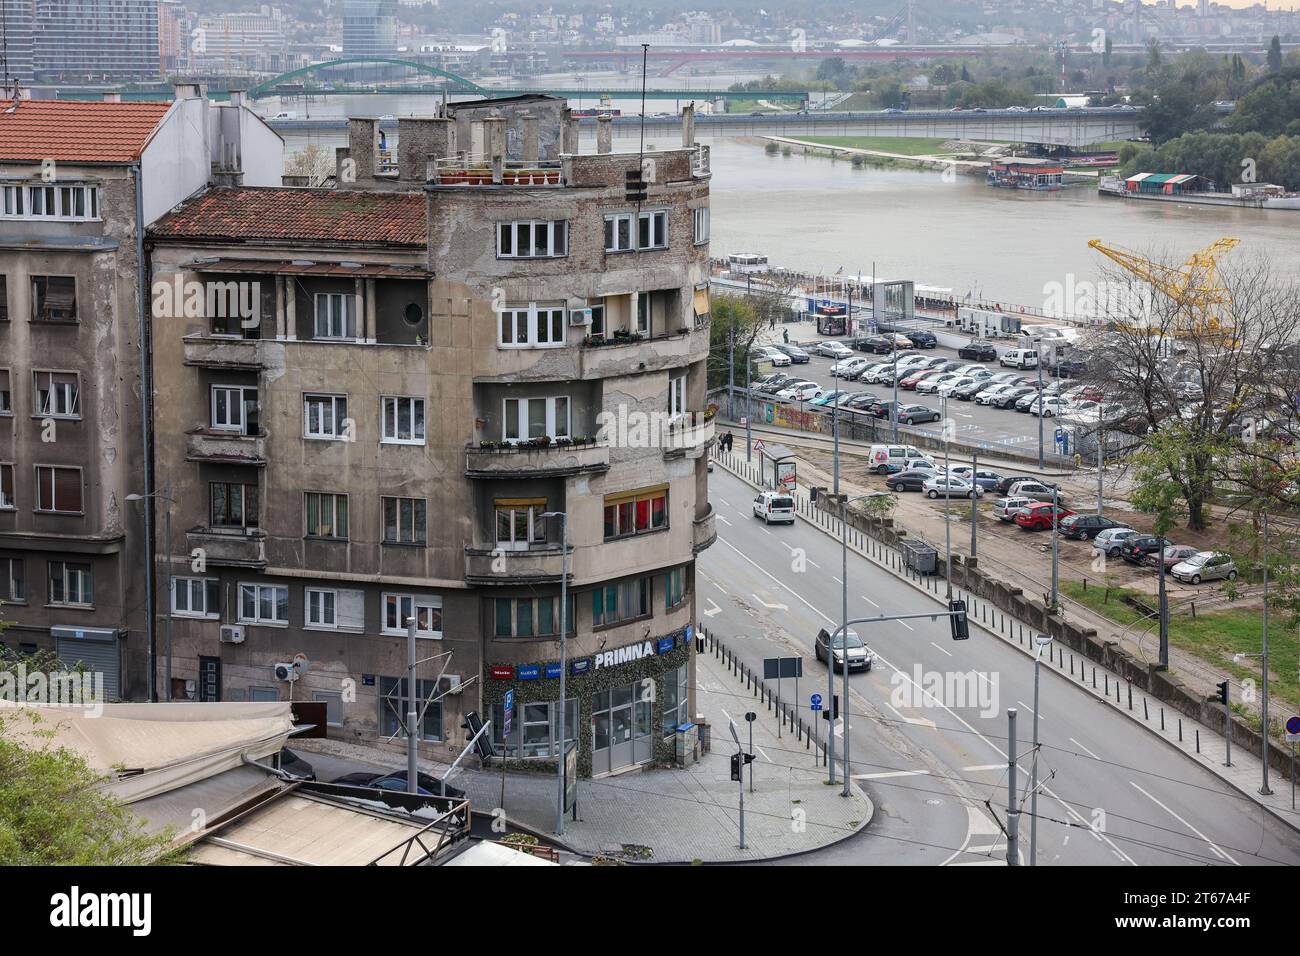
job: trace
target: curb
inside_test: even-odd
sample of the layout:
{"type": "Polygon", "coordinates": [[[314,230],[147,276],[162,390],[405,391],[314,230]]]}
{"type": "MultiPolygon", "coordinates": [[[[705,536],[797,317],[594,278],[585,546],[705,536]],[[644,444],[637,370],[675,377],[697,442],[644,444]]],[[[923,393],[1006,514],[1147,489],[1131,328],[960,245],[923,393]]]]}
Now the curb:
{"type": "MultiPolygon", "coordinates": [[[[1300,820],[1293,819],[1257,799],[1258,794],[1253,789],[1245,789],[1230,778],[1218,773],[1215,765],[1204,762],[1176,745],[1154,729],[1134,718],[1129,718],[1132,722],[1176,752],[1212,773],[1220,781],[1249,800],[1253,805],[1300,834],[1300,820]]],[[[860,550],[855,546],[850,546],[850,550],[884,570],[897,580],[905,583],[914,590],[938,602],[936,595],[907,576],[900,576],[893,569],[870,554],[860,550]]],[[[984,626],[985,631],[1031,660],[1033,656],[1026,647],[1017,644],[998,631],[984,626]]],[[[720,458],[710,458],[711,462],[718,464],[739,480],[752,487],[759,488],[754,483],[731,468],[729,464],[720,458]]],[[[823,527],[796,509],[796,515],[807,524],[830,537],[834,538],[828,527],[823,527]]],[[[1003,619],[1023,624],[1007,614],[1002,613],[1003,619]]],[[[954,596],[960,591],[970,597],[969,593],[954,586],[954,596]]],[[[1088,688],[1071,680],[1071,686],[1088,688]]],[[[1094,700],[1101,702],[1102,698],[1094,693],[1094,700]]],[[[1048,667],[1049,672],[1056,673],[1056,668],[1048,667]]],[[[1118,683],[1121,679],[1117,675],[1113,675],[1118,683]]],[[[1207,732],[1216,733],[1207,727],[1207,732]]]]}

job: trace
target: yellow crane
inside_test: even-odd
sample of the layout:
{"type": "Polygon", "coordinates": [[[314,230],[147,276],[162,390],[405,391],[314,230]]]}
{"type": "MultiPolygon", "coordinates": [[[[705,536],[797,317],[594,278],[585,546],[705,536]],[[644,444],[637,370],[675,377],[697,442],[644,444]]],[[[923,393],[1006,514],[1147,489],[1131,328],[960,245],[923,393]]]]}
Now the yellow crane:
{"type": "Polygon", "coordinates": [[[1122,248],[1108,245],[1097,239],[1088,241],[1088,246],[1115,262],[1168,297],[1191,314],[1190,328],[1180,334],[1190,334],[1208,330],[1217,332],[1221,325],[1214,313],[1215,308],[1229,303],[1229,292],[1218,277],[1218,258],[1239,244],[1240,239],[1224,237],[1191,254],[1180,268],[1174,268],[1122,248]]]}

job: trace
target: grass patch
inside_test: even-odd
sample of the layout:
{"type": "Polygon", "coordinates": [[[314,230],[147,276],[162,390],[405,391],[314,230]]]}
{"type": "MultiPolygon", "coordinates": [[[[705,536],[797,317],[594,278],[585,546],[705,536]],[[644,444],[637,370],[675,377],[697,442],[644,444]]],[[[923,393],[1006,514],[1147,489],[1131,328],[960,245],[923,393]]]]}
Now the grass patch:
{"type": "Polygon", "coordinates": [[[828,146],[875,150],[913,156],[939,153],[944,143],[950,141],[950,138],[900,137],[798,137],[802,140],[828,146]]]}
{"type": "MultiPolygon", "coordinates": [[[[1262,611],[1256,608],[1231,609],[1200,613],[1193,619],[1189,609],[1171,609],[1169,636],[1171,645],[1193,654],[1233,677],[1233,694],[1241,693],[1239,682],[1245,680],[1259,681],[1259,658],[1248,658],[1239,663],[1231,661],[1235,653],[1259,653],[1262,643],[1262,611]]],[[[1085,589],[1081,582],[1063,581],[1060,588],[1070,598],[1122,626],[1150,626],[1150,646],[1155,648],[1155,618],[1146,618],[1123,600],[1133,596],[1153,606],[1155,597],[1130,589],[1113,587],[1107,592],[1105,585],[1091,584],[1085,589]]],[[[1284,701],[1294,709],[1300,705],[1300,690],[1296,683],[1297,664],[1300,659],[1300,643],[1296,630],[1275,617],[1270,620],[1269,641],[1271,679],[1269,687],[1271,701],[1284,701]]]]}

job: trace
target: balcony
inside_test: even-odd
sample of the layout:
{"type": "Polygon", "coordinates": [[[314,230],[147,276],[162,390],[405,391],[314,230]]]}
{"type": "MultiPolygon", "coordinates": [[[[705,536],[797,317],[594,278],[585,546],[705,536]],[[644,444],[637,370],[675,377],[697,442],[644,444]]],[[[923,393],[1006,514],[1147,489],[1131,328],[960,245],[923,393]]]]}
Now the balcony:
{"type": "Polygon", "coordinates": [[[189,366],[218,369],[258,370],[263,366],[262,353],[262,341],[258,339],[245,339],[233,337],[215,337],[198,333],[184,337],[184,364],[189,366]]]}
{"type": "Polygon", "coordinates": [[[231,432],[209,431],[202,428],[187,433],[186,460],[209,463],[247,465],[261,467],[266,465],[265,450],[265,435],[243,435],[231,432]]]}
{"type": "Polygon", "coordinates": [[[563,185],[562,165],[559,160],[536,161],[532,162],[504,161],[496,163],[482,156],[463,155],[435,160],[431,184],[438,186],[476,187],[491,186],[524,187],[557,187],[563,185]]]}
{"type": "Polygon", "coordinates": [[[692,548],[693,554],[698,554],[709,547],[716,541],[717,535],[715,519],[715,510],[709,502],[709,511],[702,517],[693,520],[693,533],[692,548]]]}
{"type": "Polygon", "coordinates": [[[710,146],[702,144],[697,144],[692,151],[691,155],[692,169],[693,176],[698,177],[705,177],[710,175],[710,146]]]}
{"type": "Polygon", "coordinates": [[[465,581],[473,585],[507,585],[558,584],[563,574],[563,552],[559,545],[544,548],[525,550],[507,550],[469,547],[465,547],[465,581]]]}
{"type": "Polygon", "coordinates": [[[707,326],[680,330],[667,335],[650,338],[636,337],[584,341],[581,358],[581,378],[586,379],[600,379],[668,368],[677,368],[707,357],[709,344],[707,326]]]}
{"type": "Polygon", "coordinates": [[[702,412],[692,412],[669,421],[664,425],[661,444],[665,458],[699,458],[715,438],[715,423],[713,414],[702,412]]]}
{"type": "Polygon", "coordinates": [[[265,534],[255,529],[243,529],[194,528],[186,532],[187,548],[192,555],[196,549],[201,550],[205,562],[210,565],[227,566],[261,569],[268,565],[265,553],[265,534]]]}
{"type": "Polygon", "coordinates": [[[563,477],[585,473],[602,473],[609,469],[609,446],[607,442],[592,441],[581,444],[562,444],[556,441],[544,446],[492,443],[488,446],[467,446],[466,477],[488,479],[563,477]]]}

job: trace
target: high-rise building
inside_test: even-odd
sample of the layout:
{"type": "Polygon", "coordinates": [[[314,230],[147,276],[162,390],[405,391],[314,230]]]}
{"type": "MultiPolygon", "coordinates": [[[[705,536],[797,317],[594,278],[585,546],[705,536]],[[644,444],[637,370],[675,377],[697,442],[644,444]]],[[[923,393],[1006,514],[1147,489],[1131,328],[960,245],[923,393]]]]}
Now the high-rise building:
{"type": "Polygon", "coordinates": [[[343,0],[343,52],[346,57],[390,57],[397,50],[397,29],[396,0],[343,0]]]}
{"type": "Polygon", "coordinates": [[[159,0],[158,15],[159,59],[161,69],[164,74],[170,74],[184,69],[188,64],[189,39],[186,27],[186,10],[177,0],[159,0]]]}
{"type": "Polygon", "coordinates": [[[36,25],[36,0],[0,0],[0,61],[0,72],[6,82],[15,80],[29,83],[33,79],[36,25]]]}
{"type": "Polygon", "coordinates": [[[110,81],[158,79],[160,73],[158,0],[35,0],[37,28],[35,36],[35,72],[38,78],[53,80],[110,81]]]}

